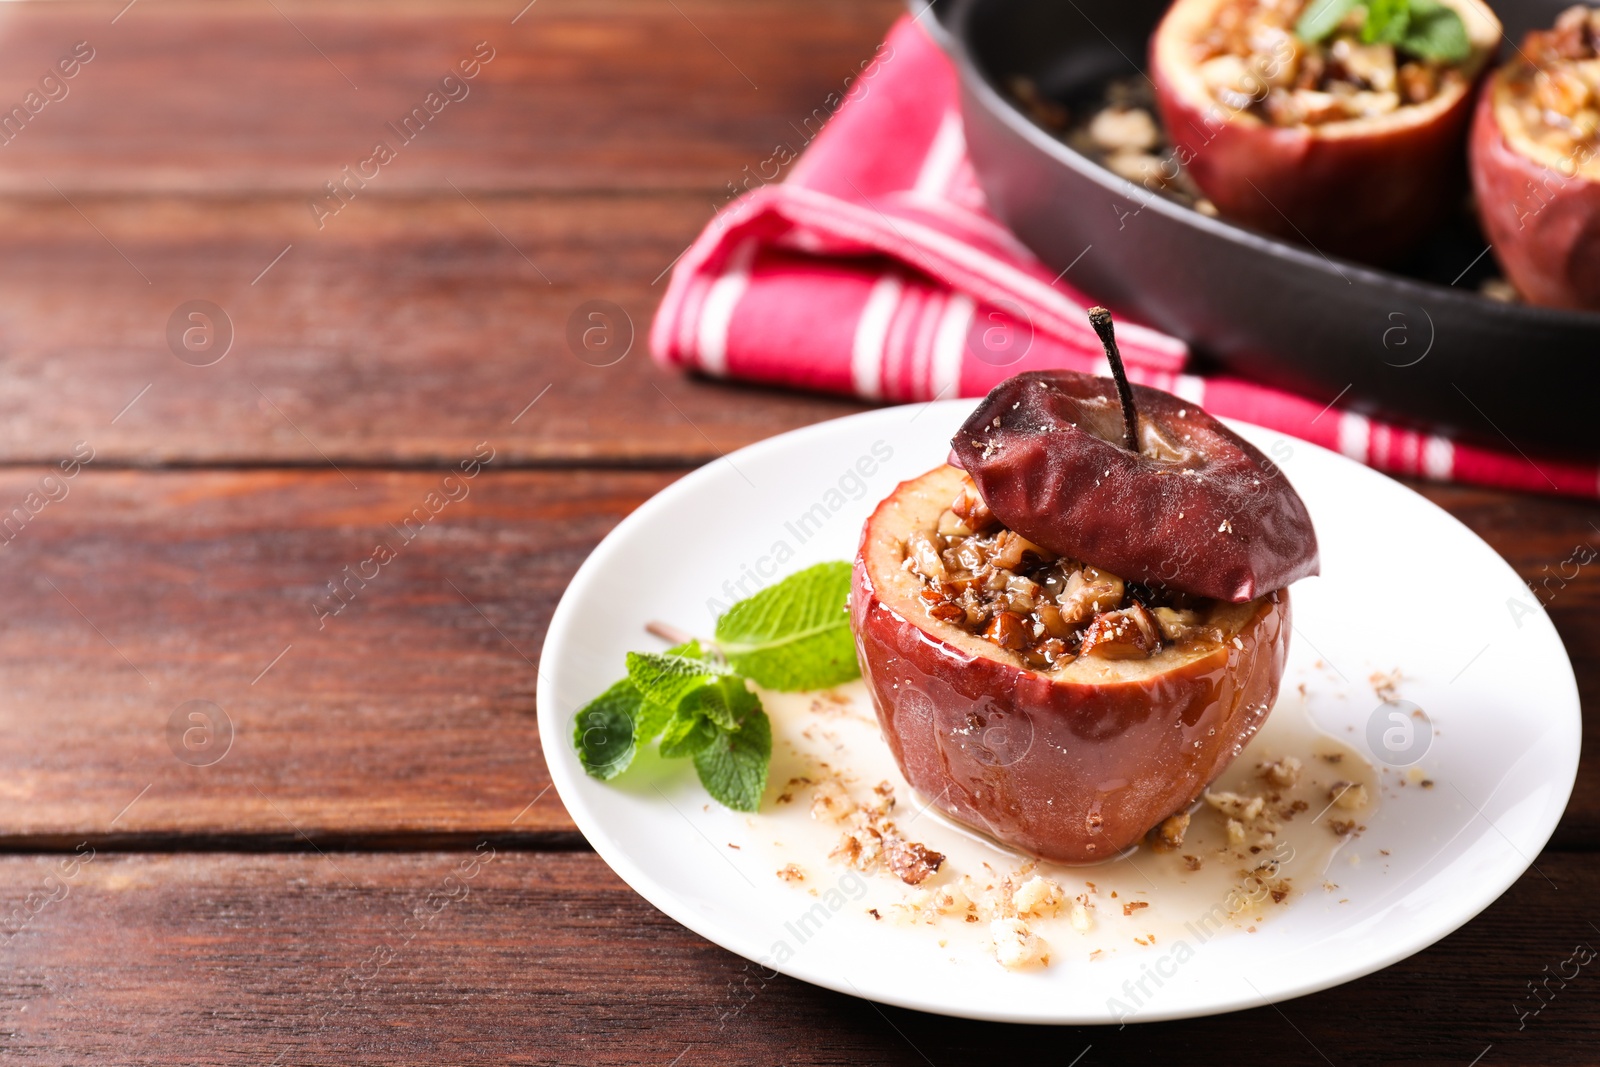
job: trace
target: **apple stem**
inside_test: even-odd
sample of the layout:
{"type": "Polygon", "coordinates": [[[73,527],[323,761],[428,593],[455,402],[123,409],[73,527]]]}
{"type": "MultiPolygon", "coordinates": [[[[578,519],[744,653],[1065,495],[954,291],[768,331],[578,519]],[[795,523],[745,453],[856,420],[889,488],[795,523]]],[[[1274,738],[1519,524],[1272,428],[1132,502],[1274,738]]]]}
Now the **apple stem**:
{"type": "Polygon", "coordinates": [[[664,622],[652,621],[646,624],[645,628],[647,632],[662,639],[675,646],[685,644],[694,639],[691,635],[664,622]]]}
{"type": "Polygon", "coordinates": [[[1130,385],[1115,337],[1112,315],[1106,307],[1098,306],[1088,310],[1089,318],[1102,343],[1116,383],[1124,421],[1124,445],[1128,450],[1136,453],[1140,451],[1137,434],[1137,415],[1130,385]]]}

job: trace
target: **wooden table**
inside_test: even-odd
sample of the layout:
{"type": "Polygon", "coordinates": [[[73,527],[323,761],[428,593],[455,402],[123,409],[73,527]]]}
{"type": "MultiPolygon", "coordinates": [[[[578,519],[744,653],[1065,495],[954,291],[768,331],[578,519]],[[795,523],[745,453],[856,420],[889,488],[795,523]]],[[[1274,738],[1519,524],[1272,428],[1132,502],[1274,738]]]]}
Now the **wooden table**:
{"type": "MultiPolygon", "coordinates": [[[[1139,1062],[1156,1053],[1194,1063],[1588,1063],[1600,1056],[1600,975],[1587,968],[1533,1016],[1530,989],[1582,943],[1600,947],[1600,785],[1592,736],[1573,803],[1539,869],[1458,934],[1383,973],[1313,997],[1205,1021],[1111,1029],[1037,1030],[930,1018],[775,979],[682,929],[641,901],[590,852],[550,788],[534,717],[534,665],[554,602],[580,561],[621,517],[688,469],[769,434],[858,409],[850,402],[687,380],[651,366],[642,339],[671,264],[749,165],[760,163],[869,54],[899,10],[898,0],[135,0],[0,5],[0,100],[21,103],[62,57],[89,56],[0,147],[0,458],[0,597],[0,1051],[10,1063],[964,1063],[1002,1053],[1052,1063],[1139,1062]],[[372,578],[329,596],[462,459],[492,449],[486,471],[372,578]],[[604,368],[578,358],[565,340],[570,316],[589,299],[620,304],[637,334],[629,356],[604,368]],[[435,90],[453,95],[408,142],[389,131],[435,90]],[[400,145],[369,181],[353,183],[380,137],[400,145]],[[439,81],[477,53],[472,80],[439,81]]],[[[1600,506],[1455,488],[1423,487],[1535,580],[1555,572],[1577,546],[1600,541],[1600,506]]],[[[1600,697],[1600,570],[1590,566],[1547,597],[1590,703],[1600,697]]]]}

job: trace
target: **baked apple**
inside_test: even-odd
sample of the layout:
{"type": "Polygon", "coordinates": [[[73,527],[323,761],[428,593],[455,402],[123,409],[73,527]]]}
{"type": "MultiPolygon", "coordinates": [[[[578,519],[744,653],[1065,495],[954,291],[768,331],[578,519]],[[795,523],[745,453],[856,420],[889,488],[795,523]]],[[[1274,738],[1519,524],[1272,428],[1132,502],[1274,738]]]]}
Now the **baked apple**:
{"type": "Polygon", "coordinates": [[[1600,12],[1578,5],[1562,13],[1552,30],[1529,32],[1519,53],[1493,76],[1480,101],[1471,138],[1471,169],[1481,223],[1507,276],[1528,302],[1553,307],[1600,309],[1600,105],[1600,12]]]}
{"type": "Polygon", "coordinates": [[[1501,39],[1500,23],[1482,0],[1395,0],[1382,4],[1335,0],[1177,0],[1158,28],[1151,45],[1150,72],[1176,161],[1224,216],[1283,238],[1308,243],[1322,252],[1382,263],[1403,255],[1456,204],[1465,186],[1462,159],[1474,88],[1501,39]]]}
{"type": "Polygon", "coordinates": [[[905,778],[938,809],[1011,845],[1055,862],[1082,863],[1112,858],[1191,803],[1224,770],[1264,721],[1276,698],[1291,633],[1288,582],[1317,570],[1317,546],[1304,506],[1278,470],[1236,435],[1175,396],[1126,385],[1102,309],[1095,309],[1120,384],[1068,371],[1028,373],[998,386],[959,431],[950,463],[902,484],[877,507],[865,527],[853,575],[851,615],[860,662],[885,737],[905,778]],[[1236,518],[1222,538],[1271,546],[1241,553],[1205,533],[1220,508],[1236,518]]]}

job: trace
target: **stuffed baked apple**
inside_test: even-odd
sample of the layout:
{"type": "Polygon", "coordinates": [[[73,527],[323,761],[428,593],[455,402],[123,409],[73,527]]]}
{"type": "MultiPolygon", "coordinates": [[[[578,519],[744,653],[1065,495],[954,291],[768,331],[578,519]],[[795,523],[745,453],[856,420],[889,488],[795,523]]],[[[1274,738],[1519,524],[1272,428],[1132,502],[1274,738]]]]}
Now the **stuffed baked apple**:
{"type": "Polygon", "coordinates": [[[1160,109],[1178,162],[1225,217],[1326,252],[1380,263],[1399,257],[1453,208],[1464,188],[1463,152],[1475,85],[1501,38],[1500,24],[1482,0],[1390,0],[1360,4],[1350,0],[1176,0],[1152,40],[1150,66],[1160,109]]]}
{"type": "Polygon", "coordinates": [[[1520,51],[1494,75],[1480,102],[1471,140],[1471,166],[1481,222],[1508,277],[1525,298],[1536,305],[1600,309],[1600,11],[1577,5],[1561,14],[1552,30],[1529,32],[1520,51]]]}
{"type": "Polygon", "coordinates": [[[1260,727],[1275,700],[1291,633],[1287,585],[1318,570],[1316,537],[1301,499],[1267,458],[1195,406],[1158,390],[1126,385],[1103,308],[1094,311],[1119,382],[1066,371],[1029,372],[1004,382],[989,395],[955,437],[951,462],[899,486],[869,518],[854,569],[851,614],[859,656],[884,734],[906,779],[943,811],[1012,845],[1050,860],[1077,864],[1111,858],[1196,799],[1260,727]]]}

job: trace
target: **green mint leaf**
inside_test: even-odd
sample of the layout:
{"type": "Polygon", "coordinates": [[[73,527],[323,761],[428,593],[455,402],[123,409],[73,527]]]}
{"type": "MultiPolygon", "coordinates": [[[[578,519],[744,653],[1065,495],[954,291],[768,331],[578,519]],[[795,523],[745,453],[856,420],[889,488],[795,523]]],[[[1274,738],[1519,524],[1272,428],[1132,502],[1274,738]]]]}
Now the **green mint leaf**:
{"type": "Polygon", "coordinates": [[[1411,20],[1405,36],[1398,44],[1399,49],[1419,58],[1449,63],[1458,63],[1470,58],[1472,51],[1472,43],[1465,24],[1458,13],[1436,0],[1411,0],[1411,20]]]}
{"type": "Polygon", "coordinates": [[[757,701],[757,706],[743,719],[738,731],[720,731],[714,741],[694,755],[694,764],[702,784],[713,798],[730,809],[745,812],[757,812],[766,786],[772,743],[770,722],[757,701]]]}
{"type": "Polygon", "coordinates": [[[761,709],[759,698],[747,688],[743,677],[727,676],[717,679],[689,693],[679,708],[679,715],[692,714],[706,717],[722,730],[734,730],[750,711],[761,709]]]}
{"type": "Polygon", "coordinates": [[[656,739],[675,717],[676,708],[645,700],[641,697],[640,709],[635,716],[634,733],[636,744],[643,746],[656,739]]]}
{"type": "Polygon", "coordinates": [[[803,570],[737,604],[718,620],[714,638],[731,666],[763,687],[783,691],[827,688],[860,676],[847,610],[851,579],[851,565],[843,562],[823,563],[803,570]]]}
{"type": "Polygon", "coordinates": [[[630,679],[642,695],[645,704],[638,736],[641,741],[647,741],[659,733],[678,712],[680,706],[689,694],[731,673],[726,667],[691,655],[684,655],[684,651],[699,652],[698,645],[692,644],[664,653],[628,653],[626,659],[630,679]]]}
{"type": "Polygon", "coordinates": [[[581,763],[589,775],[601,780],[610,780],[626,770],[636,754],[635,717],[639,712],[642,702],[641,694],[631,681],[625,679],[616,683],[577,712],[574,719],[573,743],[581,763]]]}
{"type": "Polygon", "coordinates": [[[683,699],[670,721],[666,722],[660,745],[661,754],[668,759],[694,755],[712,742],[720,732],[736,730],[749,715],[762,709],[759,698],[747,689],[743,677],[726,676],[715,679],[688,693],[683,699]]]}
{"type": "Polygon", "coordinates": [[[1406,0],[1366,0],[1367,14],[1361,35],[1362,41],[1367,44],[1386,44],[1397,45],[1405,38],[1411,19],[1411,4],[1406,0]]]}
{"type": "Polygon", "coordinates": [[[667,650],[667,654],[698,660],[708,660],[708,656],[703,649],[698,639],[691,639],[684,644],[676,646],[667,650]]]}
{"type": "Polygon", "coordinates": [[[722,732],[717,725],[702,715],[689,714],[676,716],[667,725],[662,735],[659,750],[664,758],[679,758],[693,756],[713,743],[722,732]]]}
{"type": "Polygon", "coordinates": [[[1305,42],[1312,43],[1320,42],[1333,34],[1355,8],[1361,5],[1361,0],[1312,0],[1294,27],[1295,35],[1305,42]]]}
{"type": "MultiPolygon", "coordinates": [[[[679,703],[683,694],[675,692],[678,688],[675,682],[670,688],[656,690],[662,699],[645,698],[642,707],[635,717],[635,738],[637,744],[644,745],[654,740],[667,726],[677,712],[677,703],[672,702],[675,695],[679,703]]],[[[689,668],[674,659],[668,666],[647,662],[641,665],[641,675],[652,681],[659,672],[673,673],[686,672],[689,668]]],[[[686,644],[669,649],[665,655],[683,659],[702,660],[706,656],[698,642],[692,640],[686,644]]]]}

